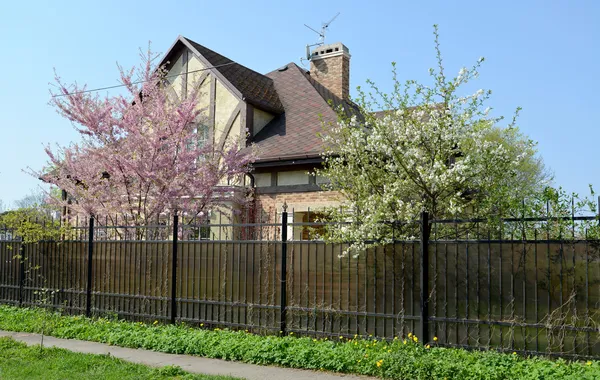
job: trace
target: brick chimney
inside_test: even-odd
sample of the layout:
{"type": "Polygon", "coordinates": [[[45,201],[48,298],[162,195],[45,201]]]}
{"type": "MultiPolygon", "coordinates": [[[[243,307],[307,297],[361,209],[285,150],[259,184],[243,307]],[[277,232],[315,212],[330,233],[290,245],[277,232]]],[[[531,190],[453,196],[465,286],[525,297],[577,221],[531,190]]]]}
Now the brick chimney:
{"type": "Polygon", "coordinates": [[[321,84],[334,94],[343,99],[348,99],[349,95],[349,85],[350,57],[349,49],[340,42],[317,47],[311,54],[310,75],[321,84]]]}

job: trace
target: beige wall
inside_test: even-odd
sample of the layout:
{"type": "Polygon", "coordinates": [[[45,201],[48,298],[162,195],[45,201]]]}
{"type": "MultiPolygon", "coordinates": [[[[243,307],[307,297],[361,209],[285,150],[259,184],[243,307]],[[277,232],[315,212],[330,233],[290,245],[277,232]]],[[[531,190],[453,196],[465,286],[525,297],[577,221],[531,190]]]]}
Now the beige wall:
{"type": "Polygon", "coordinates": [[[192,72],[188,74],[188,84],[197,83],[199,79],[204,73],[204,71],[196,71],[201,70],[206,67],[198,58],[194,56],[190,50],[189,54],[188,65],[188,72],[192,72]]]}
{"type": "MultiPolygon", "coordinates": [[[[208,118],[209,113],[208,108],[210,104],[210,84],[212,77],[210,74],[200,83],[200,79],[205,72],[195,70],[201,70],[205,68],[204,64],[190,52],[189,54],[188,67],[188,72],[197,71],[192,73],[188,74],[188,91],[192,90],[194,86],[199,86],[200,88],[198,107],[203,110],[202,115],[204,118],[208,118]]],[[[208,119],[206,123],[209,123],[208,119]]]]}
{"type": "Polygon", "coordinates": [[[185,71],[185,66],[183,62],[184,57],[181,51],[177,57],[171,63],[169,71],[167,75],[167,80],[169,84],[170,92],[169,94],[173,96],[172,101],[177,101],[181,98],[183,87],[184,75],[182,75],[185,71]]]}
{"type": "MultiPolygon", "coordinates": [[[[215,79],[216,83],[215,90],[215,97],[214,101],[215,105],[214,120],[210,120],[206,119],[207,124],[214,124],[213,136],[214,140],[214,144],[218,144],[224,137],[229,141],[235,141],[239,142],[246,135],[242,133],[241,116],[237,107],[242,103],[219,79],[215,79]],[[227,124],[234,112],[236,116],[230,129],[227,124]]],[[[204,110],[202,114],[205,118],[209,118],[209,107],[211,103],[211,81],[214,79],[211,73],[200,83],[200,78],[206,73],[203,71],[197,71],[206,68],[206,65],[190,51],[188,50],[187,72],[194,72],[188,74],[187,85],[188,91],[191,91],[192,86],[200,86],[200,95],[198,107],[204,110]]],[[[185,73],[186,67],[183,61],[185,56],[182,51],[177,57],[172,65],[168,75],[175,75],[185,73]]],[[[179,75],[169,78],[170,85],[174,94],[179,98],[181,97],[185,75],[179,75]]]]}
{"type": "Polygon", "coordinates": [[[252,133],[255,135],[267,125],[274,117],[274,115],[264,111],[255,108],[254,110],[253,129],[252,133]]]}
{"type": "Polygon", "coordinates": [[[219,143],[224,135],[231,141],[239,141],[240,135],[240,115],[238,114],[231,128],[228,129],[226,124],[240,103],[241,103],[218,79],[216,83],[215,102],[215,129],[214,133],[215,139],[215,143],[219,143]]]}

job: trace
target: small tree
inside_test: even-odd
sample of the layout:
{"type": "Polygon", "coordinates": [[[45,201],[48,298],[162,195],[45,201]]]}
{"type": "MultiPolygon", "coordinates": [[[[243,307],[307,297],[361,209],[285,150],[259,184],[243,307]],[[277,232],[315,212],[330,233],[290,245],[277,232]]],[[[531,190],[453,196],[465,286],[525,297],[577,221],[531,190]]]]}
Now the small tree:
{"type": "MultiPolygon", "coordinates": [[[[349,116],[339,111],[339,122],[322,135],[326,146],[324,168],[316,173],[331,179],[328,188],[340,192],[345,199],[346,208],[330,210],[331,217],[336,220],[352,222],[342,228],[333,228],[328,231],[329,239],[359,242],[370,240],[386,243],[392,238],[392,227],[387,221],[417,221],[420,212],[426,211],[434,218],[469,217],[501,215],[513,210],[522,210],[522,200],[539,194],[550,181],[535,148],[535,143],[521,134],[515,124],[519,109],[507,127],[500,129],[499,124],[504,117],[490,117],[490,108],[485,106],[492,92],[480,90],[468,95],[460,95],[463,86],[478,77],[480,65],[485,61],[482,57],[470,68],[462,68],[456,77],[450,78],[446,76],[439,45],[438,27],[434,26],[437,69],[429,69],[432,85],[425,85],[412,80],[400,83],[393,63],[393,93],[384,94],[370,81],[374,93],[367,94],[360,89],[357,103],[361,113],[349,116]]],[[[361,247],[363,243],[355,243],[354,248],[361,247]]]]}
{"type": "Polygon", "coordinates": [[[51,197],[53,203],[70,209],[74,214],[104,216],[109,223],[115,223],[114,217],[126,217],[133,225],[143,225],[158,219],[160,215],[178,210],[192,216],[201,215],[216,207],[242,201],[232,184],[247,172],[254,155],[238,142],[229,142],[221,150],[205,138],[207,122],[199,105],[200,92],[198,83],[189,86],[189,92],[180,97],[174,96],[173,89],[169,86],[166,68],[153,66],[156,56],[149,52],[141,55],[143,63],[138,69],[124,70],[119,66],[120,78],[128,94],[102,98],[87,91],[85,86],[65,85],[57,75],[58,93],[52,93],[51,103],[61,115],[73,123],[82,138],[81,142],[54,151],[47,147],[49,165],[40,172],[31,173],[69,193],[68,200],[58,196],[51,197]],[[136,72],[140,78],[133,78],[136,72]]]}
{"type": "Polygon", "coordinates": [[[54,303],[54,298],[60,290],[49,288],[47,278],[43,275],[43,271],[39,264],[32,264],[29,258],[25,256],[25,244],[36,247],[45,242],[56,242],[65,234],[65,230],[61,225],[60,220],[54,217],[57,210],[44,202],[43,197],[31,195],[26,197],[27,201],[17,202],[15,203],[28,206],[0,213],[0,232],[4,231],[8,242],[5,247],[13,252],[13,260],[18,260],[23,267],[24,285],[31,288],[38,287],[33,291],[34,303],[41,307],[42,312],[40,320],[42,336],[40,350],[43,350],[44,336],[50,315],[49,309],[54,303]],[[20,249],[16,249],[11,241],[17,243],[20,249]],[[34,198],[36,202],[30,201],[34,198]]]}

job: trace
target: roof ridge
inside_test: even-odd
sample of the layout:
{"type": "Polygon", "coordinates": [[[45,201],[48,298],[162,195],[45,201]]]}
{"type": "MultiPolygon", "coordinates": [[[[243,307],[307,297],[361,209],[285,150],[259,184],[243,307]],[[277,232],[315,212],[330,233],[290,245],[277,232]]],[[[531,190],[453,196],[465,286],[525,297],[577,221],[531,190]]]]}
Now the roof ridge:
{"type": "Polygon", "coordinates": [[[257,74],[267,78],[272,81],[272,79],[263,74],[244,65],[221,54],[191,39],[184,36],[180,36],[185,39],[189,42],[198,45],[214,54],[223,58],[224,59],[234,63],[244,68],[257,74]]]}
{"type": "Polygon", "coordinates": [[[237,91],[241,99],[261,109],[278,114],[284,112],[283,106],[275,89],[273,79],[267,76],[238,63],[186,37],[181,36],[181,41],[186,44],[204,59],[207,64],[227,82],[237,91]]]}
{"type": "Polygon", "coordinates": [[[294,63],[294,64],[298,69],[321,96],[329,105],[329,100],[332,100],[336,104],[340,104],[343,100],[332,92],[326,87],[319,82],[310,75],[310,71],[304,70],[294,63]],[[326,96],[330,96],[330,99],[325,98],[323,92],[326,96]]]}

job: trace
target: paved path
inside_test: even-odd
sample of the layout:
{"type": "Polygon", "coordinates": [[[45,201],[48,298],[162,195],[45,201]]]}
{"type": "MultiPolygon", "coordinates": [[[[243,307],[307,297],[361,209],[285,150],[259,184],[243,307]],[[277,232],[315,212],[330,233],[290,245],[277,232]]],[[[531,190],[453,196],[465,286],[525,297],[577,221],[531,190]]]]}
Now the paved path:
{"type": "MultiPolygon", "coordinates": [[[[169,354],[146,350],[118,347],[100,343],[76,340],[61,339],[45,336],[43,345],[62,348],[76,352],[96,354],[107,354],[131,362],[157,367],[172,365],[176,365],[189,372],[216,375],[227,375],[244,378],[250,380],[329,380],[344,379],[348,380],[355,379],[368,380],[373,378],[350,375],[337,374],[267,366],[262,366],[221,360],[174,354],[169,354]]],[[[7,336],[30,345],[41,344],[41,334],[0,331],[0,337],[7,336]]]]}

